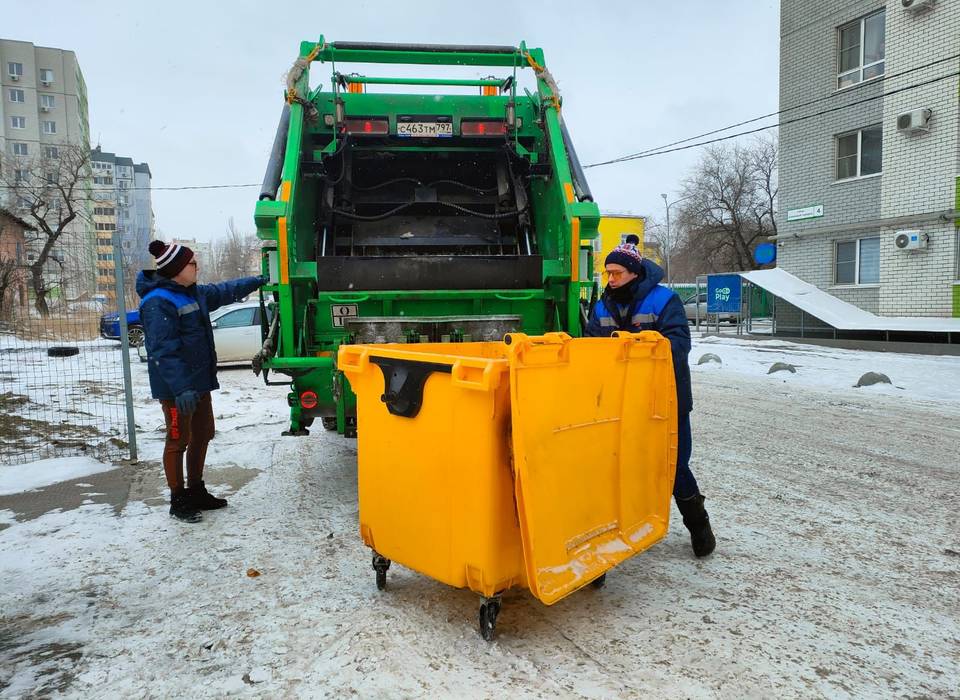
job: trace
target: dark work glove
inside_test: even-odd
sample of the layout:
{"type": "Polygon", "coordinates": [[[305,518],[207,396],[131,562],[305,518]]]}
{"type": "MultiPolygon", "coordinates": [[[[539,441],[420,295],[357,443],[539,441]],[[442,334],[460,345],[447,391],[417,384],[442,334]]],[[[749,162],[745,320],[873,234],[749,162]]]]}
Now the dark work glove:
{"type": "Polygon", "coordinates": [[[193,390],[185,390],[176,396],[175,403],[178,413],[185,416],[191,415],[196,409],[200,398],[198,393],[193,390]]]}
{"type": "Polygon", "coordinates": [[[259,286],[263,286],[269,283],[270,282],[269,277],[261,275],[257,277],[259,281],[259,286]]]}

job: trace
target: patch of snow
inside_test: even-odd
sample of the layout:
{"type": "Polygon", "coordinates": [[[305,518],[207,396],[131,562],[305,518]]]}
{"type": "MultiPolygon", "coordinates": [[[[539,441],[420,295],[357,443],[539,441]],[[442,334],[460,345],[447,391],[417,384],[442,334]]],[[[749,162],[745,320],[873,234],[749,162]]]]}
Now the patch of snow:
{"type": "Polygon", "coordinates": [[[755,340],[728,336],[709,336],[693,337],[693,353],[708,350],[722,359],[722,365],[710,363],[690,367],[694,374],[708,372],[721,376],[744,375],[766,378],[773,383],[833,389],[840,393],[857,396],[880,394],[918,401],[960,403],[960,357],[852,350],[804,344],[774,339],[755,340]],[[853,388],[859,378],[867,372],[881,372],[889,377],[893,384],[877,384],[869,387],[853,388]],[[795,367],[796,373],[779,372],[767,375],[773,362],[789,363],[795,367]]]}
{"type": "Polygon", "coordinates": [[[0,465],[0,496],[4,496],[45,487],[54,484],[115,469],[115,465],[105,464],[89,457],[67,457],[63,458],[51,458],[18,465],[0,465]]]}

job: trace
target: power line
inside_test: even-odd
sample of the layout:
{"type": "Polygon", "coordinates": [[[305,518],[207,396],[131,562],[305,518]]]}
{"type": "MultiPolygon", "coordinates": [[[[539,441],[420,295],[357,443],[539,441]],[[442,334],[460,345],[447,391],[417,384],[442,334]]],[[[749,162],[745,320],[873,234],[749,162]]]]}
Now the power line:
{"type": "MultiPolygon", "coordinates": [[[[715,134],[762,120],[768,118],[813,105],[821,102],[850,94],[836,92],[799,104],[731,125],[667,144],[660,147],[645,150],[630,155],[642,155],[715,134]]],[[[932,62],[893,74],[887,75],[871,80],[867,83],[863,82],[859,83],[857,87],[878,84],[890,80],[952,60],[960,58],[960,53],[933,61],[932,62]]]]}
{"type": "MultiPolygon", "coordinates": [[[[670,147],[724,131],[813,104],[835,97],[835,94],[773,113],[699,135],[665,145],[612,159],[583,166],[585,169],[650,157],[711,144],[795,123],[859,105],[960,75],[958,71],[859,100],[830,108],[813,113],[750,130],[674,148],[670,147]]],[[[950,59],[940,59],[937,63],[950,59]]]]}

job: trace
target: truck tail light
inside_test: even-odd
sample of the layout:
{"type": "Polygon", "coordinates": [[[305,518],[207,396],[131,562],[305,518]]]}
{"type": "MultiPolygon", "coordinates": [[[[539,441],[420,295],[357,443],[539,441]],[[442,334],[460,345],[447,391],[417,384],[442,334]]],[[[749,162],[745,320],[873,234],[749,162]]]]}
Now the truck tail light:
{"type": "Polygon", "coordinates": [[[493,137],[502,136],[507,133],[507,127],[505,121],[499,120],[465,120],[461,122],[461,135],[473,137],[493,137]]]}
{"type": "Polygon", "coordinates": [[[362,118],[350,117],[343,120],[343,129],[350,134],[376,136],[385,135],[389,134],[389,121],[385,118],[362,118]]]}
{"type": "Polygon", "coordinates": [[[300,403],[303,409],[314,409],[318,404],[318,397],[315,391],[308,390],[300,393],[300,403]]]}

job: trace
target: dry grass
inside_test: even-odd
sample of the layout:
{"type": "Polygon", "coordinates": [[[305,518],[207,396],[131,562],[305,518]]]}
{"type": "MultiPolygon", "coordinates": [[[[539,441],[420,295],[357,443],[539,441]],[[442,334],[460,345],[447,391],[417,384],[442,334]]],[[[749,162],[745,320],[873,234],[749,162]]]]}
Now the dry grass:
{"type": "Polygon", "coordinates": [[[14,325],[14,331],[17,337],[28,340],[83,341],[94,340],[100,337],[99,329],[100,313],[85,310],[65,313],[54,312],[47,318],[34,317],[19,319],[14,325]]]}

